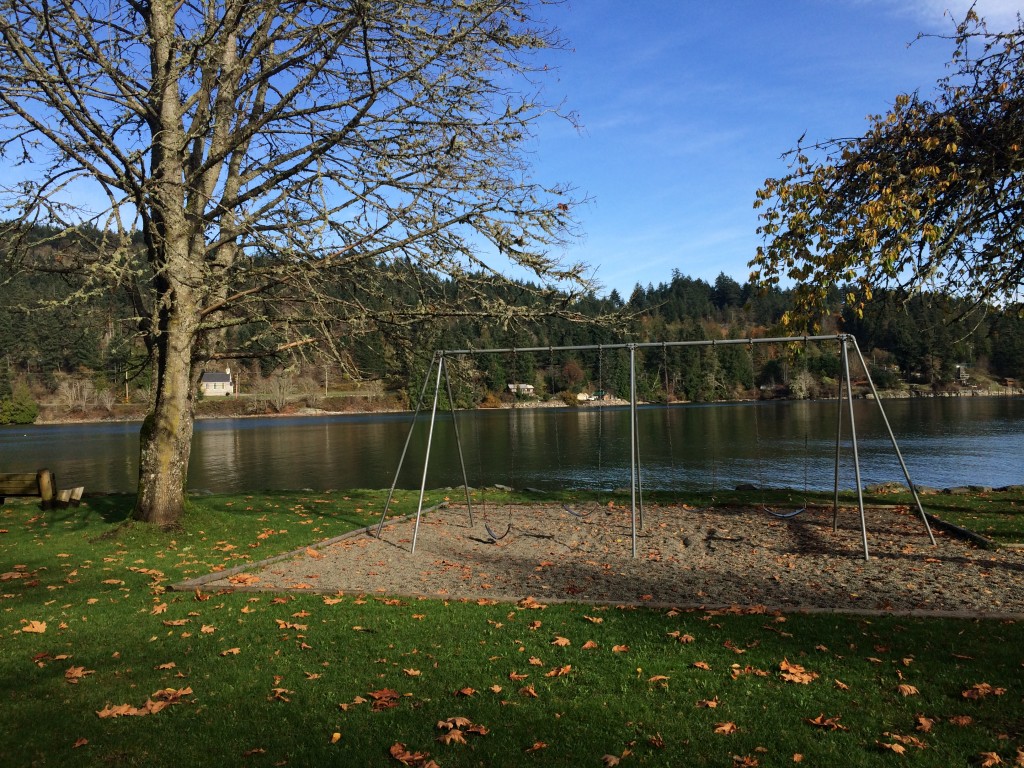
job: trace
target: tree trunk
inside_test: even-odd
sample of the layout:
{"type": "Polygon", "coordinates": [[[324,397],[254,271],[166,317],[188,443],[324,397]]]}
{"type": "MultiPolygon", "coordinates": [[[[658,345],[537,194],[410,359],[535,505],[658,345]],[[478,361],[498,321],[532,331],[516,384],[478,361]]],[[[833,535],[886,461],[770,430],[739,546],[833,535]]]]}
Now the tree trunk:
{"type": "Polygon", "coordinates": [[[178,327],[168,333],[158,355],[155,401],[143,424],[140,436],[139,490],[134,514],[135,518],[167,529],[179,526],[184,507],[184,498],[193,431],[195,402],[195,381],[198,377],[192,366],[191,334],[178,327]]]}

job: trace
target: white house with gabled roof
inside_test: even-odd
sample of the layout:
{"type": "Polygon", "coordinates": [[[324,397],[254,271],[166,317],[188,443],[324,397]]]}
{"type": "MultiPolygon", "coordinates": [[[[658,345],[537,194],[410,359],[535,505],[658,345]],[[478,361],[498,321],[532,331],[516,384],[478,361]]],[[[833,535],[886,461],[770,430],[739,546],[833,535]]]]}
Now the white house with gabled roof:
{"type": "Polygon", "coordinates": [[[230,368],[226,368],[224,372],[203,372],[200,382],[200,391],[205,396],[228,396],[233,395],[235,390],[234,383],[230,368]]]}

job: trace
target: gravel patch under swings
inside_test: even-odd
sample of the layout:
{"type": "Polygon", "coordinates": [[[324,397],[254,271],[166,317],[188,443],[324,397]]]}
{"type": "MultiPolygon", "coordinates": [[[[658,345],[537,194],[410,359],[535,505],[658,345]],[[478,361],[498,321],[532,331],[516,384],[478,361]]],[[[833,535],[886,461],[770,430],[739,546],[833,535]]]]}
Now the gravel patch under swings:
{"type": "Polygon", "coordinates": [[[841,508],[835,533],[831,508],[812,508],[791,519],[778,519],[757,508],[694,509],[683,505],[647,506],[637,538],[637,558],[631,558],[631,510],[594,504],[566,508],[556,503],[476,508],[475,525],[470,528],[466,507],[454,505],[423,516],[415,553],[410,553],[414,521],[406,519],[387,522],[379,539],[364,532],[241,573],[204,579],[203,589],[291,590],[513,601],[529,596],[545,601],[692,606],[766,606],[772,609],[946,613],[985,616],[1024,616],[1024,553],[1020,550],[986,550],[935,529],[936,546],[931,545],[920,516],[902,508],[869,508],[866,512],[871,559],[865,561],[857,508],[841,508]],[[496,543],[487,533],[484,522],[500,537],[511,520],[510,532],[496,543]]]}

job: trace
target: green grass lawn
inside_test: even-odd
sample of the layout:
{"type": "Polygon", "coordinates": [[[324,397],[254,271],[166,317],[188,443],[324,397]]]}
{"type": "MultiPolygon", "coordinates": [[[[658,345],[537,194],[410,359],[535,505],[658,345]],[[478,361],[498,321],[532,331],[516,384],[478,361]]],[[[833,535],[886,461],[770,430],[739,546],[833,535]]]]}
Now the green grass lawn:
{"type": "MultiPolygon", "coordinates": [[[[345,595],[166,592],[166,584],[276,554],[377,521],[385,494],[356,491],[340,493],[276,493],[194,498],[183,532],[165,533],[122,524],[132,501],[127,497],[96,497],[78,509],[43,513],[25,501],[0,508],[0,765],[123,766],[429,765],[454,766],[752,765],[947,766],[1024,762],[1024,625],[1010,621],[969,621],[669,611],[572,605],[529,606],[345,595]]],[[[956,497],[960,514],[1014,517],[1020,499],[978,504],[956,497]]],[[[414,494],[399,494],[400,510],[416,509],[414,494]]]]}

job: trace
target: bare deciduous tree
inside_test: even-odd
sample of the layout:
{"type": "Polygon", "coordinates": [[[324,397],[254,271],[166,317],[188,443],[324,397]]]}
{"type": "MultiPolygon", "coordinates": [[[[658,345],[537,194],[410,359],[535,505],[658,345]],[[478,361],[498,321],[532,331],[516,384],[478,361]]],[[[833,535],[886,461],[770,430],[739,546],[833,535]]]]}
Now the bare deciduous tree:
{"type": "Polygon", "coordinates": [[[0,0],[0,157],[21,167],[25,178],[3,200],[19,221],[7,234],[12,242],[33,222],[61,228],[61,243],[5,255],[16,266],[77,274],[70,301],[114,286],[130,295],[156,374],[151,409],[142,429],[137,518],[168,527],[181,517],[198,382],[204,362],[300,349],[320,338],[344,338],[454,315],[490,316],[508,322],[544,311],[538,301],[503,303],[488,288],[514,265],[537,278],[536,296],[549,296],[551,285],[584,286],[583,270],[549,255],[571,232],[574,201],[566,189],[534,182],[522,152],[537,120],[552,112],[539,96],[537,52],[561,44],[534,16],[539,0],[345,0],[248,2],[244,0],[0,0]],[[456,278],[457,291],[442,292],[433,276],[456,278]]]}
{"type": "Polygon", "coordinates": [[[61,376],[58,381],[56,393],[57,400],[66,412],[89,410],[96,395],[95,388],[91,380],[74,376],[61,376]]]}

